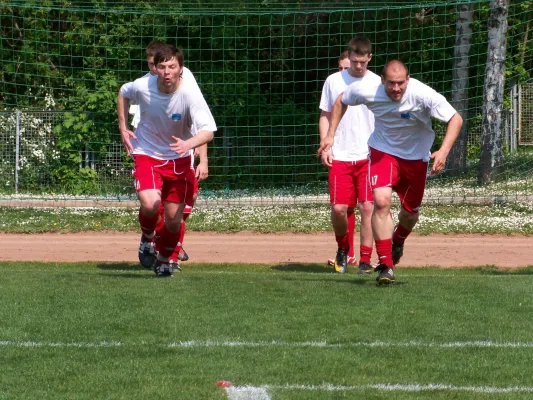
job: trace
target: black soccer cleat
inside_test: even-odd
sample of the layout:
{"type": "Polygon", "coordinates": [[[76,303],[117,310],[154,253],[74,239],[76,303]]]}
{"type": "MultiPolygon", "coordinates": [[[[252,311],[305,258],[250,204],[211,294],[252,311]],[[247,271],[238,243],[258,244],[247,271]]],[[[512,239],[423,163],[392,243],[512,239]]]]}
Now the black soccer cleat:
{"type": "Polygon", "coordinates": [[[156,260],[157,252],[154,246],[154,242],[146,239],[144,235],[142,235],[141,238],[138,252],[138,256],[140,264],[145,268],[150,269],[152,268],[156,260]]]}
{"type": "Polygon", "coordinates": [[[188,255],[182,247],[178,255],[178,260],[181,261],[188,261],[189,257],[188,255]]]}
{"type": "Polygon", "coordinates": [[[393,265],[397,265],[403,255],[404,245],[399,245],[392,242],[392,257],[393,265]]]}
{"type": "Polygon", "coordinates": [[[347,264],[348,262],[347,258],[348,251],[339,248],[335,259],[334,266],[335,272],[341,273],[345,273],[347,269],[347,264]]]}
{"type": "Polygon", "coordinates": [[[374,269],[370,264],[364,262],[360,262],[359,264],[358,273],[360,275],[366,275],[371,273],[375,270],[374,269]]]}
{"type": "Polygon", "coordinates": [[[384,264],[380,264],[376,269],[379,273],[376,279],[376,280],[380,285],[384,284],[389,285],[387,284],[392,284],[395,282],[395,278],[393,268],[390,267],[384,264]]]}

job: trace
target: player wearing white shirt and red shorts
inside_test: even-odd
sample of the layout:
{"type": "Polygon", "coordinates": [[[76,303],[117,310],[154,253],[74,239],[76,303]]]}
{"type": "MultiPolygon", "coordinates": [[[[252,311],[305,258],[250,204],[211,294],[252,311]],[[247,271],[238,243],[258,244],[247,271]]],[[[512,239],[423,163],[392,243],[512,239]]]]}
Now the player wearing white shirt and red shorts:
{"type": "MultiPolygon", "coordinates": [[[[357,204],[361,217],[359,274],[372,273],[371,259],[373,240],[371,221],[373,197],[368,178],[368,139],[374,128],[374,116],[365,105],[349,106],[336,130],[334,143],[330,151],[321,153],[321,161],[329,170],[329,182],[332,224],[334,229],[338,248],[333,264],[336,272],[345,273],[348,264],[355,263],[354,240],[355,217],[354,209],[357,204]]],[[[348,69],[341,69],[327,78],[323,88],[320,105],[321,113],[319,123],[319,131],[321,139],[326,137],[330,123],[331,111],[339,94],[343,93],[351,83],[358,82],[362,85],[372,85],[380,82],[379,76],[368,70],[367,66],[372,54],[370,41],[363,37],[354,37],[348,45],[347,54],[350,66],[348,69]]]]}
{"type": "Polygon", "coordinates": [[[428,86],[415,79],[409,77],[408,70],[404,63],[398,60],[391,60],[384,66],[380,85],[370,86],[356,83],[348,87],[344,93],[338,97],[332,112],[330,129],[327,136],[320,145],[319,152],[327,151],[333,143],[335,129],[348,105],[365,104],[375,115],[375,129],[368,142],[370,149],[370,170],[369,175],[374,196],[374,211],[372,217],[372,226],[379,260],[377,280],[379,284],[389,284],[395,282],[393,269],[402,256],[405,239],[417,223],[425,187],[429,160],[434,160],[430,173],[435,174],[443,169],[448,155],[458,135],[462,125],[462,118],[443,96],[428,86]],[[439,150],[429,153],[435,137],[430,118],[435,118],[447,124],[447,130],[439,150]],[[399,223],[394,229],[390,212],[392,189],[398,194],[401,204],[401,209],[398,217],[399,223]]]}
{"type": "Polygon", "coordinates": [[[135,166],[134,175],[141,205],[139,213],[139,220],[142,232],[141,247],[154,242],[157,255],[154,271],[161,277],[171,276],[176,264],[170,259],[178,243],[183,212],[186,204],[191,204],[193,196],[195,175],[191,165],[191,150],[203,145],[212,139],[217,128],[210,110],[201,93],[188,81],[182,79],[183,53],[172,45],[166,45],[156,52],[153,60],[157,70],[157,76],[137,79],[135,82],[123,85],[118,96],[118,113],[121,138],[128,154],[133,154],[135,166]],[[126,124],[130,100],[140,106],[141,114],[139,125],[134,133],[127,128],[126,124]],[[159,237],[156,239],[155,229],[161,217],[158,211],[161,201],[165,206],[165,223],[159,237]],[[191,130],[194,124],[196,131],[191,130]]]}
{"type": "MultiPolygon", "coordinates": [[[[194,168],[194,157],[191,158],[192,161],[191,168],[195,169],[195,173],[196,177],[192,204],[186,206],[183,213],[183,219],[181,223],[180,236],[174,254],[169,258],[179,266],[179,261],[187,261],[189,257],[183,248],[183,243],[186,227],[185,221],[191,214],[199,189],[198,183],[202,180],[206,179],[208,175],[207,143],[199,148],[191,151],[191,155],[198,156],[200,160],[198,167],[194,168]]],[[[165,43],[158,41],[153,41],[146,47],[146,59],[150,72],[144,75],[143,78],[148,78],[158,74],[154,63],[154,57],[157,50],[165,46],[165,43]]],[[[142,265],[146,268],[152,268],[155,261],[155,252],[148,242],[139,252],[139,259],[142,265]]],[[[130,103],[129,112],[133,117],[131,124],[135,130],[140,122],[141,112],[139,105],[130,103]]],[[[201,92],[199,87],[193,74],[187,67],[183,67],[181,78],[193,85],[201,92]]],[[[158,237],[164,226],[164,202],[161,202],[159,209],[161,217],[155,230],[158,237]]]]}

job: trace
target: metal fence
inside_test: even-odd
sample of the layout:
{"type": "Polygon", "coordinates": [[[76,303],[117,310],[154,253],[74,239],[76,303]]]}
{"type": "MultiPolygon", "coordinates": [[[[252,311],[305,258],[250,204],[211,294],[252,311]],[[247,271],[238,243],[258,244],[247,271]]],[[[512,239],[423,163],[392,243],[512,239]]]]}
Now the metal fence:
{"type": "MultiPolygon", "coordinates": [[[[517,127],[519,134],[519,145],[533,145],[533,83],[528,83],[518,86],[515,95],[518,102],[518,121],[517,127]]],[[[512,102],[516,104],[516,101],[512,102]]]]}
{"type": "MultiPolygon", "coordinates": [[[[73,127],[68,130],[63,129],[68,112],[44,111],[19,111],[0,111],[0,204],[15,205],[21,199],[30,200],[37,197],[41,206],[55,202],[59,197],[64,200],[75,200],[75,204],[85,204],[112,201],[137,201],[131,175],[132,163],[130,158],[126,157],[117,133],[113,133],[109,143],[97,143],[91,141],[73,127]],[[65,146],[65,135],[76,135],[71,147],[65,146]]],[[[300,159],[294,154],[275,153],[279,156],[271,166],[282,172],[286,180],[288,190],[275,191],[265,186],[268,190],[228,190],[216,182],[226,176],[246,173],[247,163],[262,163],[262,159],[254,160],[252,150],[257,147],[250,142],[250,132],[236,132],[232,134],[228,131],[212,144],[210,154],[210,177],[204,186],[198,202],[214,198],[210,195],[223,187],[224,197],[227,193],[233,203],[252,205],[327,202],[327,178],[321,176],[314,179],[310,177],[303,185],[297,180],[290,181],[292,175],[305,176],[308,159],[318,165],[314,154],[315,146],[310,144],[298,150],[300,159]],[[232,157],[232,146],[241,150],[249,148],[247,159],[232,157]],[[290,160],[291,164],[283,165],[285,159],[290,160]]],[[[512,110],[505,112],[505,138],[508,150],[515,151],[518,137],[518,145],[533,144],[533,85],[524,85],[513,89],[514,98],[512,110]]],[[[473,193],[460,189],[454,182],[450,181],[451,192],[443,189],[447,180],[429,182],[428,195],[441,202],[449,198],[451,202],[469,198],[493,196],[479,191],[473,193]]],[[[479,146],[482,128],[479,123],[470,125],[468,142],[471,147],[479,146]]],[[[498,192],[499,196],[522,198],[523,194],[519,189],[510,187],[498,192]]],[[[277,133],[261,131],[269,141],[259,147],[266,149],[277,133]]],[[[438,133],[443,133],[445,127],[436,124],[435,128],[438,133]]],[[[283,143],[282,149],[294,149],[288,144],[283,143]]],[[[256,132],[251,136],[260,137],[260,133],[256,132]]],[[[287,139],[287,134],[279,137],[287,139]]],[[[256,176],[250,174],[250,179],[256,176]]]]}

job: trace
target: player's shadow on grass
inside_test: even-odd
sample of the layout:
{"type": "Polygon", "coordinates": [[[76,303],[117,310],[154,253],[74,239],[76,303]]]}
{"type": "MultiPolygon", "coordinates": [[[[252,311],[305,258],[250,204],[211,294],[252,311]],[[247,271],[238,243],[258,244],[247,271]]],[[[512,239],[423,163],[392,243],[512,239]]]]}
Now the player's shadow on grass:
{"type": "Polygon", "coordinates": [[[495,266],[491,266],[487,265],[479,269],[480,274],[485,275],[533,275],[533,264],[526,267],[510,269],[499,268],[495,266]]]}
{"type": "Polygon", "coordinates": [[[97,268],[103,271],[108,271],[104,275],[106,276],[124,278],[154,278],[154,273],[150,270],[144,268],[137,264],[129,263],[118,263],[103,263],[97,264],[97,268]],[[119,273],[113,274],[112,271],[122,271],[119,273]],[[140,273],[138,272],[146,272],[146,274],[140,273]],[[133,273],[124,273],[130,271],[133,273]]]}
{"type": "Polygon", "coordinates": [[[317,273],[327,273],[331,274],[334,273],[333,268],[329,266],[321,266],[316,264],[294,263],[283,263],[270,267],[271,269],[282,272],[294,272],[317,273]]]}

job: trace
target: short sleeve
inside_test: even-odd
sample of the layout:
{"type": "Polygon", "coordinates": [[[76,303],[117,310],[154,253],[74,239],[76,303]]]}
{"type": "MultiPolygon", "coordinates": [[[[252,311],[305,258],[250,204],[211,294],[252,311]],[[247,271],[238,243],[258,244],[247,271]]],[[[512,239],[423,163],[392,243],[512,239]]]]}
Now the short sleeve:
{"type": "Polygon", "coordinates": [[[448,102],[444,96],[438,93],[434,90],[428,87],[430,90],[426,90],[425,99],[426,107],[430,108],[430,113],[431,117],[435,118],[443,122],[447,123],[457,112],[452,105],[448,102]]]}
{"type": "Polygon", "coordinates": [[[346,105],[352,106],[362,104],[364,104],[364,99],[361,95],[360,82],[355,82],[350,85],[347,88],[344,92],[342,98],[342,103],[346,105]]]}
{"type": "Polygon", "coordinates": [[[325,82],[323,86],[319,108],[323,111],[327,112],[331,112],[333,105],[331,99],[331,81],[328,77],[325,82]]]}

